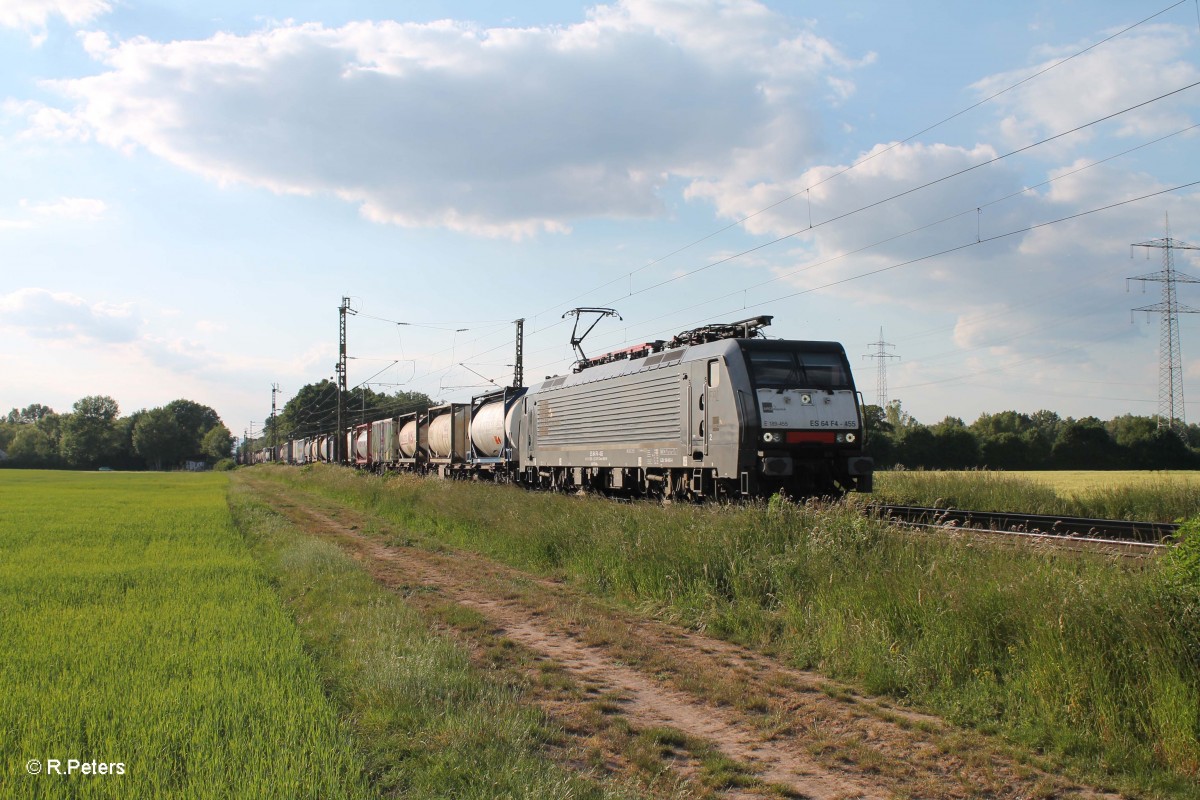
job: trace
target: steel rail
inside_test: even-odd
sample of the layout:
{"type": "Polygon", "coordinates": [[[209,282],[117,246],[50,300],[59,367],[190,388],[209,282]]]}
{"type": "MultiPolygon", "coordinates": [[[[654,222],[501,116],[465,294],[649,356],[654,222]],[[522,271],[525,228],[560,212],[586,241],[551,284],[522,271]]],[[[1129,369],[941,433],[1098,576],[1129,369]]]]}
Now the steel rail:
{"type": "Polygon", "coordinates": [[[983,512],[938,508],[875,504],[866,506],[868,512],[906,526],[928,528],[994,537],[1009,537],[1014,541],[1046,544],[1062,549],[1116,553],[1128,556],[1141,556],[1160,553],[1170,546],[1165,541],[1177,531],[1178,525],[1171,523],[1108,520],[1051,515],[1036,515],[1005,512],[983,512]]]}

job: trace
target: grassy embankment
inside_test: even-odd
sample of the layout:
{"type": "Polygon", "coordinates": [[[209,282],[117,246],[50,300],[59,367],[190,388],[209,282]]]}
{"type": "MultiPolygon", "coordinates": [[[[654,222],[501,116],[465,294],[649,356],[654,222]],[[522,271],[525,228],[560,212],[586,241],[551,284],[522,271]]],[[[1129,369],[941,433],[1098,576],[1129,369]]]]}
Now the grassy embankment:
{"type": "Polygon", "coordinates": [[[1169,796],[1200,798],[1200,535],[1194,528],[1177,556],[1149,566],[1131,567],[1124,562],[982,546],[896,533],[844,506],[799,506],[779,502],[736,508],[628,504],[406,477],[383,479],[330,468],[266,469],[272,478],[377,514],[423,539],[477,551],[524,569],[566,577],[594,593],[749,645],[775,651],[794,663],[856,682],[869,692],[889,694],[1048,753],[1070,770],[1124,787],[1169,796]]]}
{"type": "Polygon", "coordinates": [[[983,511],[1015,511],[1100,518],[1168,522],[1200,516],[1200,473],[1187,471],[1141,472],[1069,471],[1063,472],[902,471],[877,473],[874,500],[899,504],[958,508],[983,511]]]}
{"type": "Polygon", "coordinates": [[[346,554],[293,528],[240,492],[230,499],[239,534],[226,501],[227,475],[86,473],[6,471],[0,477],[0,797],[350,798],[403,795],[407,797],[593,797],[602,792],[546,760],[540,750],[550,736],[537,714],[520,706],[514,689],[495,685],[471,664],[464,650],[436,635],[395,595],[380,588],[346,554]],[[125,775],[28,775],[27,761],[53,759],[125,763],[125,775]]]}

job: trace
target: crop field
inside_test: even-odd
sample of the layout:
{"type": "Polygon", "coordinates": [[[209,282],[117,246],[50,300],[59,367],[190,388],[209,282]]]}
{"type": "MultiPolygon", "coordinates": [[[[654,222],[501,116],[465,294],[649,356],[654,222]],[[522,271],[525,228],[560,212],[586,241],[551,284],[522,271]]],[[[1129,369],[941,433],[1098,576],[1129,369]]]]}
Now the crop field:
{"type": "Polygon", "coordinates": [[[292,798],[367,797],[363,769],[286,612],[231,522],[225,497],[228,480],[223,475],[80,473],[6,470],[0,473],[0,760],[0,798],[255,797],[292,798]]]}
{"type": "Polygon", "coordinates": [[[874,500],[899,504],[950,507],[981,511],[1005,511],[1054,514],[1098,518],[1169,522],[1200,516],[1200,472],[1186,471],[896,471],[877,473],[874,500]]]}

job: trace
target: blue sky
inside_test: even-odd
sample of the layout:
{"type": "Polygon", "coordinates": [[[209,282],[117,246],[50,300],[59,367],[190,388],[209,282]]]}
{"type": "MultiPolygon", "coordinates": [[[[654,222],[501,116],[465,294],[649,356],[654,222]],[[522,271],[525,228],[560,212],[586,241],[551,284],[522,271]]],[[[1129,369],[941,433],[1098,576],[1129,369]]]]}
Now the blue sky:
{"type": "MultiPolygon", "coordinates": [[[[62,411],[85,394],[112,394],[126,413],[185,397],[213,406],[236,433],[263,424],[275,382],[284,396],[334,373],[339,298],[352,297],[349,381],[461,400],[511,376],[513,319],[526,317],[526,377],[564,373],[573,361],[563,311],[578,305],[616,307],[623,319],[602,321],[584,346],[591,354],[669,335],[700,324],[771,313],[773,336],[842,341],[868,401],[876,400],[875,362],[863,357],[881,332],[901,358],[888,366],[889,395],[923,422],[1009,409],[1089,416],[1157,411],[1158,320],[1128,310],[1159,301],[1157,284],[1126,290],[1126,277],[1160,269],[1128,245],[1161,237],[1168,213],[1173,237],[1200,243],[1200,187],[1175,188],[1200,180],[1197,134],[1200,25],[1198,2],[775,3],[632,0],[605,4],[432,2],[142,3],[135,0],[0,0],[0,373],[0,410],[40,401],[62,411]],[[1025,77],[1098,45],[1021,84],[1025,77]],[[1183,88],[1138,109],[1096,121],[1183,88]]],[[[1200,419],[1200,318],[1182,318],[1188,417],[1200,419]]],[[[1182,287],[1180,301],[1200,308],[1200,287],[1182,287]]],[[[1180,252],[1176,267],[1200,275],[1198,261],[1180,252]]]]}

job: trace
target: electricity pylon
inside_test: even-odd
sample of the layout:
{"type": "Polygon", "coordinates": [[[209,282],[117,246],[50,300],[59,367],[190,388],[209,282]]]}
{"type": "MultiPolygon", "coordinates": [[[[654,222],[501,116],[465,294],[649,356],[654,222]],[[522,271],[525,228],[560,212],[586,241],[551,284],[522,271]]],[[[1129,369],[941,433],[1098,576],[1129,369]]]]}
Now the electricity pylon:
{"type": "Polygon", "coordinates": [[[900,359],[898,355],[888,353],[886,349],[893,348],[893,344],[885,342],[881,327],[879,340],[867,346],[876,348],[875,352],[863,355],[864,358],[871,358],[877,360],[877,375],[876,384],[878,405],[881,410],[886,410],[888,401],[887,376],[887,365],[888,359],[900,359]]]}
{"type": "Polygon", "coordinates": [[[1149,258],[1149,247],[1163,250],[1163,265],[1162,270],[1126,279],[1147,282],[1158,282],[1162,284],[1161,302],[1132,310],[1160,314],[1159,379],[1159,395],[1158,428],[1169,428],[1187,442],[1179,327],[1179,313],[1200,313],[1200,310],[1179,303],[1176,294],[1176,283],[1200,283],[1200,279],[1175,271],[1173,252],[1177,250],[1200,250],[1200,247],[1170,237],[1168,216],[1166,223],[1166,237],[1134,244],[1130,247],[1145,247],[1149,258]]]}

